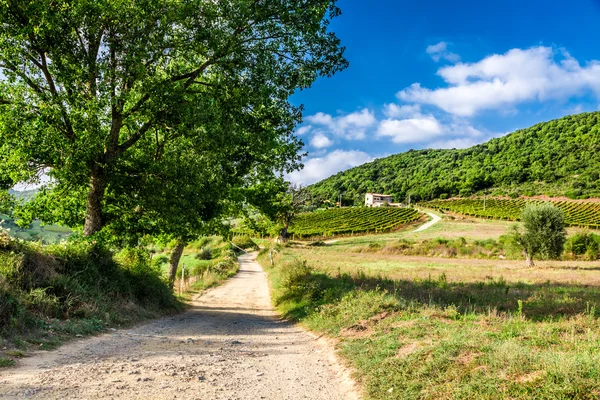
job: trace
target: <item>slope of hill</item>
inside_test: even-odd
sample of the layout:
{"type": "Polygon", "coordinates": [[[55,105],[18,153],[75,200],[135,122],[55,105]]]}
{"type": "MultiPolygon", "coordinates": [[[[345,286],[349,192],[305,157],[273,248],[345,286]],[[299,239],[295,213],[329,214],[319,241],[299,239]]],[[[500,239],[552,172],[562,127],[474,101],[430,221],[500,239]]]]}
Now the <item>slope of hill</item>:
{"type": "Polygon", "coordinates": [[[394,195],[396,201],[403,201],[410,194],[414,200],[426,200],[456,196],[465,196],[485,192],[496,195],[528,195],[567,196],[573,198],[600,197],[600,111],[569,116],[530,127],[467,149],[435,150],[413,150],[371,162],[337,174],[311,186],[313,198],[335,200],[343,193],[345,203],[363,204],[365,192],[384,192],[394,195]]]}

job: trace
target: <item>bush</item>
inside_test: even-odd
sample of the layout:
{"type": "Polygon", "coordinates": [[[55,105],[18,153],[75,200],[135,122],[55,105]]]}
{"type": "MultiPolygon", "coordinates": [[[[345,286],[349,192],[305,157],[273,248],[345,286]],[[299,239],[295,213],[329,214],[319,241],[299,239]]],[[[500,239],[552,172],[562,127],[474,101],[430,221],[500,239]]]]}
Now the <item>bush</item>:
{"type": "Polygon", "coordinates": [[[566,240],[564,247],[565,251],[572,254],[574,256],[578,256],[585,255],[587,259],[593,260],[598,259],[598,255],[600,251],[600,236],[589,232],[581,232],[573,235],[566,240]]]}
{"type": "Polygon", "coordinates": [[[259,249],[258,245],[248,236],[245,235],[241,236],[234,236],[232,240],[232,243],[236,246],[244,250],[257,250],[259,249]]]}
{"type": "Polygon", "coordinates": [[[12,239],[0,249],[0,334],[4,336],[26,331],[30,334],[49,328],[48,319],[70,319],[73,329],[84,326],[98,330],[108,323],[120,323],[136,321],[146,316],[156,316],[178,309],[179,305],[161,276],[160,262],[167,259],[161,255],[150,262],[150,252],[137,248],[123,251],[116,256],[102,245],[75,238],[67,243],[45,246],[17,241],[12,239]]]}
{"type": "Polygon", "coordinates": [[[557,208],[551,203],[547,203],[537,204],[533,203],[525,206],[521,212],[520,218],[523,223],[524,229],[522,233],[517,225],[512,228],[512,234],[516,243],[522,246],[526,259],[526,264],[528,267],[533,266],[533,257],[538,256],[542,258],[557,259],[562,253],[566,237],[564,214],[561,210],[557,208]]]}
{"type": "Polygon", "coordinates": [[[153,257],[152,260],[152,264],[153,268],[157,269],[161,269],[163,265],[167,264],[169,260],[168,256],[164,255],[158,255],[160,256],[153,257]]]}
{"type": "Polygon", "coordinates": [[[201,260],[211,260],[213,257],[211,249],[210,249],[206,247],[202,248],[200,252],[198,252],[195,256],[196,259],[201,260]]]}

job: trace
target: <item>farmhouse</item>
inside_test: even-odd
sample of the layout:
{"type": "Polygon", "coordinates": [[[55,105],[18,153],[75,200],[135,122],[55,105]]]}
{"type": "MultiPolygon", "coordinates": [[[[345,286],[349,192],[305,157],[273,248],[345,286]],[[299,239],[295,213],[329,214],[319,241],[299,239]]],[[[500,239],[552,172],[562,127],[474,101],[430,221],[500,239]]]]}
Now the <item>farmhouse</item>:
{"type": "Polygon", "coordinates": [[[378,207],[382,205],[384,203],[390,204],[393,200],[393,196],[391,195],[371,193],[367,193],[365,196],[365,206],[372,207],[378,207]]]}

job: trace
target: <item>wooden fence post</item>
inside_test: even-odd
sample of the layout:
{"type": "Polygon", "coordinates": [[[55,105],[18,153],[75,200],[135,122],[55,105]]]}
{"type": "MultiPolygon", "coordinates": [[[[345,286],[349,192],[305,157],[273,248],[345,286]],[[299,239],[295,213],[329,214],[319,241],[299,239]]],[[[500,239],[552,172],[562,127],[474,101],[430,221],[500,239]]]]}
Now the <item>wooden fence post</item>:
{"type": "Polygon", "coordinates": [[[182,264],[182,274],[180,284],[180,293],[184,293],[183,292],[185,277],[185,264],[182,264]]]}

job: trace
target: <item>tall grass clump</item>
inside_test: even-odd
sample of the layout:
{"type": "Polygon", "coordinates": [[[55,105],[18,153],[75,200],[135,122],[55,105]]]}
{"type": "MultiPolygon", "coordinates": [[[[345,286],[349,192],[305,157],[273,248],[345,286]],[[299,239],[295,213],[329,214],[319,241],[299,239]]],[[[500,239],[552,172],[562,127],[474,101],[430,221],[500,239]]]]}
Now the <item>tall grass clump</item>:
{"type": "Polygon", "coordinates": [[[102,244],[74,238],[67,242],[47,246],[19,241],[0,232],[0,338],[7,340],[11,338],[30,339],[51,336],[55,338],[76,334],[88,334],[103,329],[107,326],[126,324],[180,310],[181,306],[169,290],[161,275],[160,269],[150,261],[149,253],[142,249],[128,249],[115,253],[102,244]]]}

